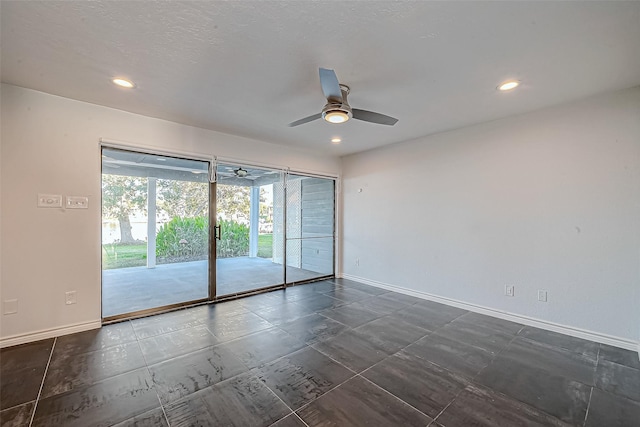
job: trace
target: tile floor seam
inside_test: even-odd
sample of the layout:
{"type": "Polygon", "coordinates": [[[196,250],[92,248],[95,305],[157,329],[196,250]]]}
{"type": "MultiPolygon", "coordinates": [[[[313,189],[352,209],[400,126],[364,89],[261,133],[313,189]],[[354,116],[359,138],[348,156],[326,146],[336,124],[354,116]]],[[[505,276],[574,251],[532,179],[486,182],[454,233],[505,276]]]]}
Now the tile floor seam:
{"type": "MultiPolygon", "coordinates": [[[[476,381],[476,380],[484,370],[491,366],[500,355],[508,349],[513,342],[518,336],[517,334],[516,334],[503,349],[502,349],[493,356],[489,364],[479,370],[471,379],[472,381],[476,381]]],[[[524,327],[520,329],[522,330],[524,327]]]]}
{"type": "Polygon", "coordinates": [[[554,350],[562,354],[567,355],[573,355],[579,358],[591,360],[596,362],[596,368],[598,362],[597,355],[595,359],[582,353],[565,348],[560,346],[547,343],[533,339],[523,336],[517,336],[527,344],[527,342],[532,344],[541,346],[551,350],[554,350]]]}
{"type": "Polygon", "coordinates": [[[166,413],[164,406],[157,391],[154,386],[154,390],[156,391],[156,395],[160,404],[160,407],[163,413],[163,415],[168,427],[171,427],[171,424],[166,413]]]}
{"type": "MultiPolygon", "coordinates": [[[[285,402],[263,381],[258,377],[255,375],[251,373],[251,375],[252,375],[258,379],[271,393],[272,394],[290,411],[290,414],[288,414],[279,419],[273,423],[272,422],[271,426],[274,425],[290,415],[295,414],[295,411],[285,402]]],[[[308,426],[303,420],[303,424],[308,427],[308,426]]]]}
{"type": "Polygon", "coordinates": [[[268,364],[274,363],[295,353],[305,350],[305,347],[312,348],[313,347],[301,341],[303,347],[295,350],[283,355],[273,359],[265,361],[256,366],[251,367],[241,360],[239,355],[232,349],[228,349],[232,354],[236,356],[241,363],[248,368],[248,371],[251,371],[255,369],[258,369],[268,364]]]}
{"type": "Polygon", "coordinates": [[[297,412],[294,411],[293,414],[305,425],[303,426],[310,427],[297,413],[297,412]]]}
{"type": "MultiPolygon", "coordinates": [[[[332,357],[328,354],[319,349],[313,346],[323,342],[331,340],[348,331],[341,332],[336,336],[324,341],[319,342],[309,346],[310,347],[326,356],[330,359],[342,366],[346,368],[357,375],[359,375],[365,372],[386,360],[392,356],[394,356],[399,353],[406,348],[414,344],[433,333],[424,328],[420,328],[428,332],[427,334],[408,344],[403,347],[399,350],[393,353],[387,355],[381,360],[377,362],[365,369],[359,372],[355,371],[332,357]]],[[[356,328],[351,328],[350,330],[354,330],[356,328]]]]}
{"type": "Polygon", "coordinates": [[[310,400],[310,401],[301,406],[293,412],[298,412],[305,408],[323,396],[334,390],[335,390],[357,376],[359,374],[355,374],[348,378],[344,381],[339,384],[338,384],[310,400]]]}
{"type": "Polygon", "coordinates": [[[360,375],[360,374],[355,375],[357,376],[368,382],[383,391],[416,411],[421,414],[425,416],[429,419],[432,421],[428,424],[432,424],[430,423],[436,420],[432,417],[407,402],[394,394],[382,387],[365,377],[360,375]]]}
{"type": "Polygon", "coordinates": [[[443,409],[433,418],[433,422],[437,422],[437,419],[452,405],[462,392],[466,389],[468,385],[461,388],[461,389],[443,409]]]}
{"type": "MultiPolygon", "coordinates": [[[[349,330],[351,330],[355,329],[355,328],[348,325],[330,317],[323,314],[317,311],[315,311],[314,314],[317,314],[327,319],[338,323],[349,328],[349,330]]],[[[371,322],[367,322],[367,323],[357,326],[359,327],[371,322]]],[[[336,335],[337,336],[345,332],[347,331],[341,331],[340,334],[336,335]]],[[[373,319],[376,320],[378,319],[373,319]]],[[[334,337],[331,338],[334,338],[335,336],[334,337]]]]}
{"type": "MultiPolygon", "coordinates": [[[[494,363],[494,362],[499,356],[501,354],[506,351],[511,344],[519,335],[518,335],[525,327],[523,326],[513,337],[506,346],[497,353],[496,353],[489,364],[478,371],[471,379],[471,385],[479,385],[476,381],[477,377],[487,368],[494,363]]],[[[529,407],[533,408],[533,406],[527,403],[514,398],[503,393],[490,387],[479,384],[484,388],[486,388],[497,394],[505,397],[519,402],[529,407]]],[[[457,398],[466,388],[465,386],[454,398],[447,407],[451,405],[457,398]]],[[[546,413],[545,411],[539,410],[541,412],[551,417],[558,418],[546,413]]],[[[438,416],[438,417],[444,412],[445,408],[438,416]]]]}
{"type": "Polygon", "coordinates": [[[164,417],[167,422],[167,425],[170,427],[171,425],[169,421],[163,404],[158,391],[155,385],[152,372],[151,372],[144,352],[140,343],[140,339],[136,336],[136,341],[141,352],[147,373],[148,373],[152,383],[151,385],[153,388],[160,405],[164,417]]]}
{"type": "Polygon", "coordinates": [[[355,376],[359,373],[345,365],[339,361],[335,359],[330,355],[315,347],[313,346],[321,343],[317,343],[312,345],[307,345],[307,346],[320,353],[324,356],[341,366],[353,373],[355,376]]]}
{"type": "MultiPolygon", "coordinates": [[[[499,355],[505,351],[518,336],[519,335],[515,335],[507,346],[495,355],[495,356],[490,363],[479,371],[471,380],[471,385],[476,387],[481,386],[479,387],[485,388],[507,399],[516,401],[523,405],[527,407],[532,408],[552,418],[564,423],[564,421],[554,415],[547,413],[547,412],[517,398],[511,396],[493,388],[477,382],[477,377],[487,368],[493,364],[499,355]]],[[[588,386],[591,387],[593,390],[593,386],[588,386]]],[[[523,327],[521,330],[525,328],[523,327]]]]}
{"type": "Polygon", "coordinates": [[[594,388],[594,386],[592,386],[590,391],[589,398],[585,414],[585,417],[583,423],[582,422],[583,427],[586,426],[587,421],[590,407],[591,402],[594,388]]]}
{"type": "MultiPolygon", "coordinates": [[[[367,368],[358,373],[360,375],[364,373],[385,361],[390,358],[396,355],[404,350],[408,347],[423,339],[432,334],[433,334],[433,332],[429,332],[429,333],[409,344],[408,344],[397,351],[393,353],[386,356],[386,357],[367,368]]],[[[425,360],[430,363],[435,364],[433,365],[440,366],[438,365],[425,359],[420,358],[421,360],[425,360]]],[[[447,371],[449,371],[448,368],[447,371]]]]}
{"type": "MultiPolygon", "coordinates": [[[[485,348],[480,347],[476,345],[463,341],[463,344],[472,348],[481,350],[485,352],[492,353],[491,351],[485,348]]],[[[514,336],[505,347],[501,349],[492,357],[496,357],[506,349],[516,337],[514,336]]],[[[449,337],[442,335],[438,335],[438,336],[451,340],[449,337]]],[[[443,326],[442,328],[438,328],[434,333],[444,328],[443,326]]]]}
{"type": "Polygon", "coordinates": [[[38,394],[35,400],[34,406],[29,423],[29,427],[31,427],[36,413],[38,403],[40,399],[43,388],[46,378],[48,370],[52,357],[55,347],[57,341],[57,337],[55,337],[52,346],[48,360],[46,365],[41,384],[39,389],[38,394]]]}
{"type": "Polygon", "coordinates": [[[28,404],[30,403],[34,403],[35,405],[36,399],[32,400],[15,405],[11,407],[3,408],[5,409],[0,410],[0,413],[3,412],[11,410],[28,404]]]}
{"type": "MultiPolygon", "coordinates": [[[[265,321],[270,323],[271,324],[275,327],[279,327],[278,325],[274,324],[268,319],[257,312],[251,310],[249,311],[259,317],[265,321]]],[[[305,314],[305,316],[301,316],[293,319],[290,321],[293,321],[299,319],[299,318],[307,316],[309,314],[305,314]]],[[[261,331],[257,331],[255,333],[259,332],[261,331]]],[[[282,322],[285,323],[287,322],[282,322]]]]}

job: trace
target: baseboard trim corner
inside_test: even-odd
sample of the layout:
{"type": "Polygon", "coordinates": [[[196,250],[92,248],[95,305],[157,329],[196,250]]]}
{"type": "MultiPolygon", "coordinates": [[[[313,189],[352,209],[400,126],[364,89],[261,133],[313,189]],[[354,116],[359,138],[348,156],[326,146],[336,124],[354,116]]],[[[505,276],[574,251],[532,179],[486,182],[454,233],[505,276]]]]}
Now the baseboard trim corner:
{"type": "Polygon", "coordinates": [[[342,278],[384,289],[436,302],[490,316],[567,335],[638,352],[640,357],[640,343],[632,340],[570,326],[547,321],[523,315],[498,310],[457,300],[401,287],[349,274],[343,273],[342,278]]]}
{"type": "Polygon", "coordinates": [[[100,328],[102,325],[101,319],[96,321],[92,321],[74,324],[56,328],[46,329],[28,333],[9,336],[8,337],[0,338],[0,348],[8,347],[23,344],[40,340],[52,338],[70,334],[100,328]]]}

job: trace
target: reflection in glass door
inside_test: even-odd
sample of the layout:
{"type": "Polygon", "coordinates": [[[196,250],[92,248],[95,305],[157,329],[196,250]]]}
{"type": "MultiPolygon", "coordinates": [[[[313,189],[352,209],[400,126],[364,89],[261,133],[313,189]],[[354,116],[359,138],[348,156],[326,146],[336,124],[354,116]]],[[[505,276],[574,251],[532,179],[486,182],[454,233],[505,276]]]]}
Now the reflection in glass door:
{"type": "Polygon", "coordinates": [[[209,296],[209,162],[170,157],[109,148],[102,148],[102,318],[108,320],[140,314],[159,308],[168,308],[182,303],[206,300],[209,296]]]}
{"type": "Polygon", "coordinates": [[[224,164],[217,164],[216,169],[216,225],[215,229],[216,263],[216,275],[215,282],[216,296],[227,296],[284,284],[283,251],[284,253],[283,224],[279,218],[283,215],[284,195],[283,175],[280,171],[224,164]]]}

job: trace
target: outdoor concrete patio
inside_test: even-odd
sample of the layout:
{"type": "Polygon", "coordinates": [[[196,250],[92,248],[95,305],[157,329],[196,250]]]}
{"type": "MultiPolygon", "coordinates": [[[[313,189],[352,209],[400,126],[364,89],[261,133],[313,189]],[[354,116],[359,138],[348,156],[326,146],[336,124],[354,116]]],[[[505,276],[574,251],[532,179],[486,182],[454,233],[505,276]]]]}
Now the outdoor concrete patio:
{"type": "MultiPolygon", "coordinates": [[[[135,267],[105,270],[102,273],[102,316],[107,317],[167,305],[201,299],[208,297],[208,261],[194,261],[159,265],[154,268],[135,267]]],[[[263,258],[238,257],[217,259],[217,274],[216,287],[218,296],[233,294],[283,283],[283,266],[263,258]]],[[[326,274],[297,268],[287,267],[287,282],[296,282],[315,278],[326,274]]]]}

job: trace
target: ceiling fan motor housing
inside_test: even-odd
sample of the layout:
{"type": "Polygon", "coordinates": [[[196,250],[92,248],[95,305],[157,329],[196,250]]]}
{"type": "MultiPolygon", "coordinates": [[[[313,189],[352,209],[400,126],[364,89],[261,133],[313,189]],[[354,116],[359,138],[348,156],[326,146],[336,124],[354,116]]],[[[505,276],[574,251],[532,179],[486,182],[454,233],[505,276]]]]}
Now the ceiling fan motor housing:
{"type": "Polygon", "coordinates": [[[351,89],[346,85],[340,84],[340,88],[342,93],[342,98],[341,102],[330,102],[334,99],[328,99],[328,103],[323,107],[322,114],[322,119],[327,120],[326,115],[334,112],[338,112],[346,114],[348,118],[344,121],[351,119],[353,115],[352,110],[349,104],[348,105],[347,97],[351,89]]]}

